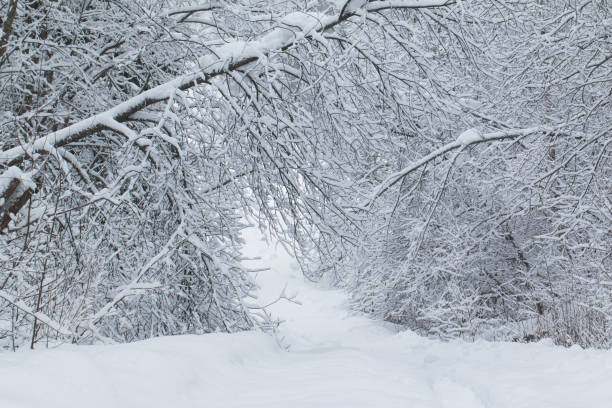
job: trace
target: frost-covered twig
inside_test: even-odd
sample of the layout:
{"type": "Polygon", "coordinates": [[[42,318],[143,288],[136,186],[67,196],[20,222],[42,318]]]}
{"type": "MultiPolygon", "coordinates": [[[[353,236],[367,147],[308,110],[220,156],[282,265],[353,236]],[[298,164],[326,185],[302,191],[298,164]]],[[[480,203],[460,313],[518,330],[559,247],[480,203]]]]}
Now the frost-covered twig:
{"type": "Polygon", "coordinates": [[[59,323],[51,319],[42,312],[35,312],[21,300],[18,300],[13,296],[9,294],[2,290],[0,290],[0,298],[21,310],[27,314],[32,316],[36,318],[40,322],[46,325],[52,329],[65,336],[73,336],[74,334],[72,331],[64,327],[59,323]]]}
{"type": "Polygon", "coordinates": [[[539,126],[520,129],[512,129],[479,135],[480,137],[462,138],[463,134],[456,140],[446,144],[401,170],[390,175],[372,192],[367,204],[363,206],[372,205],[375,200],[408,175],[435,159],[442,156],[451,151],[458,149],[462,149],[470,145],[484,143],[506,139],[512,139],[526,136],[538,133],[547,134],[565,126],[563,125],[553,127],[539,126]]]}

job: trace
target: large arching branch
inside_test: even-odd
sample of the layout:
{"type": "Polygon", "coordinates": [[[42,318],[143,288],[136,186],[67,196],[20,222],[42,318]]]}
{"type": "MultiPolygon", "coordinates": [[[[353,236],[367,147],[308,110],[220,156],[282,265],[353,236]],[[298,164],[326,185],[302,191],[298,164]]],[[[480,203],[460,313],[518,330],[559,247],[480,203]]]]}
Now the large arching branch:
{"type": "Polygon", "coordinates": [[[450,0],[390,0],[368,3],[362,8],[340,15],[332,15],[298,12],[292,13],[282,18],[276,28],[252,41],[230,43],[217,48],[213,51],[216,56],[204,56],[199,62],[201,68],[191,73],[181,76],[142,93],[104,112],[82,120],[58,131],[52,132],[26,145],[15,147],[0,153],[0,165],[8,166],[20,164],[26,157],[46,151],[51,147],[56,148],[81,140],[101,130],[117,130],[117,123],[130,122],[132,115],[152,105],[169,99],[177,89],[186,90],[198,85],[205,83],[218,76],[241,68],[274,51],[288,49],[298,38],[310,38],[330,29],[354,16],[369,12],[378,12],[390,9],[410,9],[445,6],[454,2],[450,0]]]}

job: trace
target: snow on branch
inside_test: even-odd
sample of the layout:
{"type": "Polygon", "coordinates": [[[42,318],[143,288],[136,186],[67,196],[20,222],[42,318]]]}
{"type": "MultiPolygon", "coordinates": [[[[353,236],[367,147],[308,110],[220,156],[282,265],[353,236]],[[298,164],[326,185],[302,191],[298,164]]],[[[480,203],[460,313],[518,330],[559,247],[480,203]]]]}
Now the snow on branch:
{"type": "Polygon", "coordinates": [[[166,11],[166,16],[172,16],[182,14],[191,14],[199,12],[210,11],[219,8],[217,2],[211,1],[209,3],[185,7],[172,9],[166,11]]]}
{"type": "Polygon", "coordinates": [[[390,9],[396,9],[409,8],[413,9],[420,8],[430,8],[446,6],[450,5],[455,3],[455,0],[390,0],[388,1],[381,1],[369,3],[366,5],[365,9],[370,12],[375,12],[390,9]]]}
{"type": "Polygon", "coordinates": [[[54,321],[44,314],[40,312],[35,312],[22,301],[16,299],[12,296],[5,292],[0,290],[0,298],[6,301],[10,304],[16,307],[26,313],[34,317],[39,321],[43,323],[59,333],[66,336],[72,336],[75,334],[73,332],[64,327],[58,322],[54,321]]]}
{"type": "Polygon", "coordinates": [[[175,247],[177,238],[180,238],[183,233],[183,226],[182,223],[170,237],[165,245],[156,256],[152,257],[147,264],[143,266],[135,278],[127,285],[121,288],[118,293],[89,319],[88,327],[99,339],[105,341],[100,336],[95,328],[95,323],[105,316],[120,302],[126,297],[140,293],[144,290],[160,287],[155,283],[141,283],[140,281],[144,276],[154,265],[168,257],[175,247]]]}
{"type": "MultiPolygon", "coordinates": [[[[364,10],[368,12],[378,12],[390,9],[437,7],[453,4],[448,0],[391,0],[369,3],[362,9],[340,15],[334,15],[300,12],[291,13],[280,19],[276,28],[251,41],[235,41],[213,49],[213,55],[207,55],[199,60],[201,69],[181,76],[144,92],[119,104],[104,112],[82,120],[58,131],[52,132],[26,145],[17,146],[0,153],[0,165],[16,165],[28,156],[47,151],[51,147],[57,148],[82,139],[101,130],[118,130],[117,124],[132,120],[132,115],[151,105],[170,99],[177,90],[185,90],[204,83],[209,83],[211,79],[224,73],[234,71],[256,61],[274,51],[285,49],[301,38],[310,38],[335,26],[353,16],[360,14],[364,10]]],[[[201,10],[204,8],[192,7],[188,12],[201,10]]],[[[123,126],[121,129],[125,136],[131,137],[123,126]]]]}
{"type": "Polygon", "coordinates": [[[490,142],[498,140],[518,138],[538,133],[547,134],[558,129],[563,126],[557,126],[555,127],[534,127],[519,129],[512,129],[484,134],[479,133],[473,129],[461,133],[457,139],[440,147],[422,158],[401,170],[390,175],[374,190],[365,206],[371,206],[375,200],[387,191],[394,185],[416,170],[435,159],[451,151],[458,149],[463,149],[468,146],[474,144],[490,142]]]}
{"type": "Polygon", "coordinates": [[[29,176],[16,167],[12,166],[0,174],[0,233],[5,230],[11,220],[12,215],[17,214],[29,199],[35,188],[35,184],[29,176]]]}

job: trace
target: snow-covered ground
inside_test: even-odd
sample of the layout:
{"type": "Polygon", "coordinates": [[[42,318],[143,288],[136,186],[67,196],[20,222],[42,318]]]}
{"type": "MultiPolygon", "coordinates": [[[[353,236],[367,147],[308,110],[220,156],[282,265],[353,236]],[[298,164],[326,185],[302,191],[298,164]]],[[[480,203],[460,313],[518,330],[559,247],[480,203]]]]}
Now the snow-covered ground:
{"type": "Polygon", "coordinates": [[[281,251],[276,253],[258,240],[256,231],[249,231],[249,254],[262,256],[264,260],[250,265],[269,263],[274,269],[258,274],[263,301],[275,298],[286,284],[288,293],[296,292],[301,305],[282,301],[270,307],[274,314],[285,320],[280,329],[281,341],[258,332],[169,337],[116,346],[62,346],[56,349],[0,353],[0,408],[103,407],[264,407],[268,408],[331,407],[451,407],[612,408],[612,352],[561,348],[546,344],[440,342],[420,337],[410,332],[399,332],[347,311],[345,296],[340,291],[321,288],[305,282],[292,265],[292,259],[281,251]]]}

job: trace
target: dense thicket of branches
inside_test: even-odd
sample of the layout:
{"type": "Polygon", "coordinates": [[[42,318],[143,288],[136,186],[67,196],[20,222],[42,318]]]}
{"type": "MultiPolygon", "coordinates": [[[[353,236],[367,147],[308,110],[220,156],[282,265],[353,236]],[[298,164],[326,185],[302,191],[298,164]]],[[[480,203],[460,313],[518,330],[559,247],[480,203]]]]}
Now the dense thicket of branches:
{"type": "Polygon", "coordinates": [[[0,131],[1,201],[0,339],[11,347],[56,338],[127,341],[155,335],[244,329],[269,323],[264,311],[247,301],[254,286],[239,263],[241,218],[246,211],[294,249],[305,273],[313,279],[329,274],[350,291],[356,307],[375,316],[443,337],[554,338],[558,343],[609,347],[612,314],[611,111],[610,11],[606,0],[566,1],[439,1],[433,0],[276,2],[250,0],[225,2],[2,0],[3,35],[0,39],[0,131]]]}
{"type": "MultiPolygon", "coordinates": [[[[380,167],[361,187],[370,212],[374,211],[354,250],[349,251],[348,281],[357,306],[382,318],[446,337],[487,335],[496,338],[552,338],[560,344],[609,346],[612,290],[610,284],[612,242],[610,141],[611,137],[612,49],[608,31],[610,10],[606,1],[567,2],[505,2],[501,4],[462,2],[457,7],[410,16],[411,27],[432,27],[405,35],[411,44],[419,44],[420,52],[409,75],[410,85],[391,76],[381,78],[397,96],[380,96],[390,103],[389,112],[401,112],[390,121],[403,133],[399,138],[393,127],[382,132],[389,150],[379,155],[380,167]],[[472,128],[476,138],[497,139],[468,146],[455,140],[464,130],[472,128]],[[421,159],[444,144],[440,151],[425,162],[421,159]]],[[[387,26],[370,52],[385,49],[379,45],[394,41],[387,26]]]]}
{"type": "Polygon", "coordinates": [[[5,297],[0,310],[0,338],[12,345],[57,337],[56,326],[61,326],[73,341],[107,340],[126,341],[157,335],[196,332],[243,330],[254,326],[256,318],[243,303],[254,285],[239,263],[240,204],[233,195],[222,194],[215,188],[233,176],[224,170],[225,148],[215,130],[200,123],[214,116],[215,100],[204,95],[188,95],[176,90],[168,103],[131,116],[130,129],[117,122],[87,130],[88,136],[62,147],[48,144],[35,153],[27,145],[48,133],[105,110],[192,69],[195,53],[203,53],[204,45],[189,41],[189,32],[173,25],[163,14],[162,2],[53,1],[19,2],[0,77],[2,82],[1,115],[2,151],[24,145],[25,155],[7,163],[19,166],[36,184],[36,192],[9,226],[3,242],[0,288],[5,297]],[[32,315],[37,312],[56,322],[53,326],[43,324],[32,315]],[[206,104],[206,114],[194,114],[198,104],[206,104]]]}

